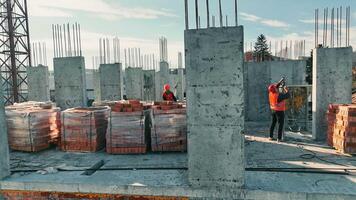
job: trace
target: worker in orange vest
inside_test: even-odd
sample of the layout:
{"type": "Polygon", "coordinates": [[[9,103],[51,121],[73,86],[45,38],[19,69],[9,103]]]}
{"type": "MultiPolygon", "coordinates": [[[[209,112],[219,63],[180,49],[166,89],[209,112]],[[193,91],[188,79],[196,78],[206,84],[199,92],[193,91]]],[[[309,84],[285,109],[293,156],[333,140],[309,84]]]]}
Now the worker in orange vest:
{"type": "Polygon", "coordinates": [[[290,94],[287,87],[285,85],[285,80],[283,77],[278,83],[270,85],[268,89],[269,93],[269,98],[270,106],[272,114],[272,121],[270,129],[270,140],[273,140],[274,132],[275,127],[278,120],[279,127],[278,130],[278,137],[277,141],[279,142],[282,141],[282,136],[284,125],[285,114],[286,108],[286,100],[290,98],[290,94]]]}
{"type": "Polygon", "coordinates": [[[164,89],[163,94],[162,96],[163,100],[168,101],[174,101],[176,102],[177,100],[173,92],[170,91],[170,86],[171,85],[168,84],[164,85],[164,89]]]}

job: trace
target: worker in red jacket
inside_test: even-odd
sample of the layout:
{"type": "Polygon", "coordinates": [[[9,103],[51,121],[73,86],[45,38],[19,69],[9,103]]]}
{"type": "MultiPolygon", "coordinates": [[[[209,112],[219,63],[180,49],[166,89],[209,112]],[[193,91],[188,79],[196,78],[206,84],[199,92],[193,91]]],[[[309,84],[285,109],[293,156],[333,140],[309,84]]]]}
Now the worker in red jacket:
{"type": "Polygon", "coordinates": [[[272,121],[270,129],[270,140],[273,140],[274,132],[275,127],[278,120],[279,127],[278,130],[278,137],[277,141],[279,142],[282,140],[282,136],[284,125],[285,114],[286,108],[286,100],[290,98],[290,94],[287,87],[285,85],[285,80],[283,77],[278,83],[270,85],[268,89],[269,91],[269,98],[270,106],[272,114],[272,121]]]}
{"type": "Polygon", "coordinates": [[[168,84],[164,85],[163,98],[163,100],[168,101],[174,101],[176,102],[177,100],[173,92],[170,91],[170,86],[171,85],[168,84]]]}

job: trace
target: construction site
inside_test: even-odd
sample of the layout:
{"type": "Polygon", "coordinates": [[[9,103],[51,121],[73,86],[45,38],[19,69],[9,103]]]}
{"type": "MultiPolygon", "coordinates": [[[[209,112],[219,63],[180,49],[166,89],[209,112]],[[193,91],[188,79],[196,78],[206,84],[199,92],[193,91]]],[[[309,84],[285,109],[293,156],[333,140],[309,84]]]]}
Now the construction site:
{"type": "MultiPolygon", "coordinates": [[[[134,0],[142,7],[130,10],[135,14],[129,15],[128,1],[90,0],[86,2],[96,8],[122,12],[118,18],[114,13],[104,17],[97,13],[87,16],[76,9],[91,10],[74,0],[70,1],[0,0],[0,64],[2,89],[0,93],[0,200],[196,200],[356,200],[356,52],[352,49],[356,42],[356,28],[352,23],[356,16],[351,8],[356,6],[356,2],[346,0],[328,5],[308,3],[304,11],[315,18],[302,21],[312,26],[313,32],[297,33],[313,36],[285,38],[267,36],[274,27],[283,32],[295,27],[279,21],[247,14],[250,4],[242,0],[172,0],[157,11],[146,11],[158,0],[134,0]],[[170,44],[169,29],[176,30],[172,27],[162,25],[167,32],[151,28],[135,30],[143,35],[158,35],[150,47],[143,38],[132,44],[130,36],[122,36],[118,33],[96,35],[88,33],[89,28],[100,30],[105,26],[94,21],[101,17],[113,26],[107,28],[112,32],[119,22],[130,28],[121,17],[145,18],[148,27],[162,15],[178,21],[178,34],[183,40],[176,47],[170,44]],[[252,24],[260,22],[266,29],[256,28],[252,24]],[[35,27],[44,33],[30,32],[31,26],[35,27]],[[33,9],[42,3],[44,11],[33,9]],[[73,12],[68,18],[61,17],[67,12],[73,12]],[[57,13],[60,4],[67,6],[57,13]],[[123,8],[114,9],[115,2],[123,8]],[[164,8],[170,4],[174,4],[168,9],[164,8]],[[170,9],[176,6],[176,11],[170,9]]],[[[271,15],[279,15],[275,9],[271,15]]]]}

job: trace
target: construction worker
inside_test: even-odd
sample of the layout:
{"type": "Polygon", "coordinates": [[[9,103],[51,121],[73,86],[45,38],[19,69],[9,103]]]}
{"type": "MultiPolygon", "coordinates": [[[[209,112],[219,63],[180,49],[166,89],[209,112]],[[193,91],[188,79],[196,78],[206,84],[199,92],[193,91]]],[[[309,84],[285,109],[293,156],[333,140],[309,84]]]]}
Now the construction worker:
{"type": "Polygon", "coordinates": [[[290,94],[287,87],[285,85],[285,80],[283,77],[278,83],[270,85],[268,89],[269,93],[269,98],[270,106],[272,114],[272,121],[270,129],[270,140],[273,140],[274,132],[275,127],[278,120],[279,127],[278,128],[278,137],[277,142],[283,141],[282,140],[282,136],[284,125],[285,114],[286,108],[286,99],[290,99],[290,94]]]}
{"type": "Polygon", "coordinates": [[[177,100],[173,92],[170,91],[170,86],[171,85],[168,84],[164,85],[164,91],[162,96],[163,98],[163,100],[168,101],[174,101],[176,102],[177,100]]]}

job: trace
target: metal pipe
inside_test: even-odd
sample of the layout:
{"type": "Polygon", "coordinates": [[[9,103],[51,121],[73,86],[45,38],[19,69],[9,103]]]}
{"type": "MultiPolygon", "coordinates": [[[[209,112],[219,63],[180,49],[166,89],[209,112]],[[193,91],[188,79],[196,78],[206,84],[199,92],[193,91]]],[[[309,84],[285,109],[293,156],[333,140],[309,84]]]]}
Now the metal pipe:
{"type": "Polygon", "coordinates": [[[221,0],[219,0],[219,9],[220,23],[220,27],[224,26],[223,25],[223,17],[221,4],[221,0]]]}
{"type": "Polygon", "coordinates": [[[68,42],[68,56],[71,57],[72,55],[71,43],[70,30],[70,26],[68,22],[67,27],[67,34],[68,38],[67,36],[68,42]]]}
{"type": "Polygon", "coordinates": [[[199,15],[198,0],[195,0],[195,11],[196,17],[195,15],[196,19],[196,29],[199,29],[199,20],[198,22],[199,15]]]}
{"type": "Polygon", "coordinates": [[[75,30],[75,26],[73,23],[72,27],[73,37],[73,56],[77,56],[76,51],[76,37],[75,30]]]}
{"type": "Polygon", "coordinates": [[[79,33],[78,28],[78,24],[76,21],[75,25],[76,31],[76,35],[77,45],[76,43],[77,47],[77,56],[80,56],[80,52],[79,41],[79,33]]]}
{"type": "Polygon", "coordinates": [[[188,4],[188,0],[186,0],[184,1],[185,7],[185,29],[188,30],[189,28],[189,15],[188,4]]]}
{"type": "Polygon", "coordinates": [[[63,29],[64,43],[64,55],[67,57],[68,56],[67,51],[67,44],[66,35],[66,31],[65,27],[66,27],[64,23],[63,25],[63,29]]]}
{"type": "Polygon", "coordinates": [[[238,0],[235,0],[235,26],[238,26],[238,0]]]}
{"type": "Polygon", "coordinates": [[[207,28],[211,27],[210,26],[210,15],[209,4],[209,0],[206,0],[207,15],[207,28]]]}
{"type": "Polygon", "coordinates": [[[53,47],[54,59],[56,56],[55,43],[55,35],[54,30],[54,26],[52,23],[52,31],[53,43],[53,47]]]}

